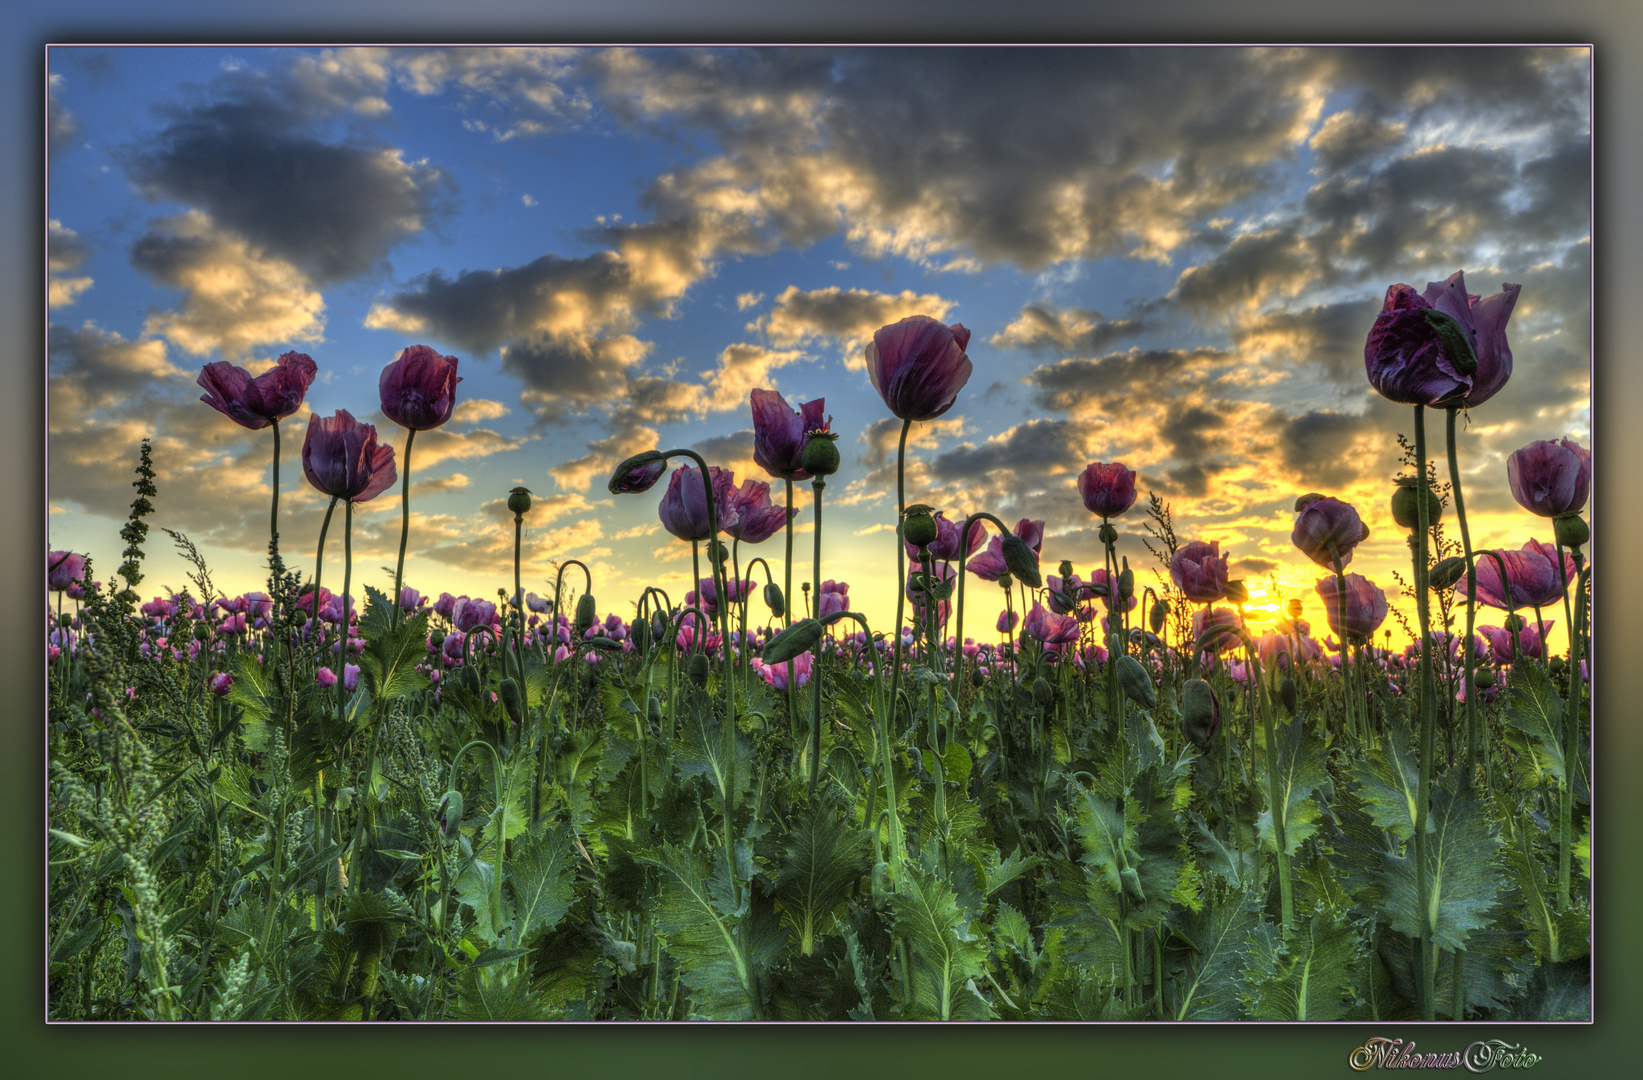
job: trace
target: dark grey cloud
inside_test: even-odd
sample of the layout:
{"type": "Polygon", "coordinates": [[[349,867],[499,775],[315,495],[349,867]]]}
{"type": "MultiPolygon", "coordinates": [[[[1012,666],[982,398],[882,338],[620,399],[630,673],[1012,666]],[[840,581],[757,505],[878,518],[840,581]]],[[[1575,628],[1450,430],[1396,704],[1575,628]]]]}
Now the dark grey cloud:
{"type": "Polygon", "coordinates": [[[1133,348],[1125,353],[1117,353],[1096,359],[1074,358],[1038,367],[1025,378],[1034,389],[1034,402],[1041,407],[1057,411],[1069,411],[1088,403],[1145,391],[1150,393],[1192,371],[1227,365],[1235,361],[1233,354],[1211,348],[1186,350],[1133,348]]]}
{"type": "Polygon", "coordinates": [[[989,339],[994,347],[1060,351],[1064,354],[1086,356],[1097,354],[1119,340],[1144,333],[1151,327],[1144,315],[1136,314],[1120,318],[1109,318],[1096,311],[1079,308],[1059,309],[1047,304],[1029,304],[1023,306],[1017,319],[989,339]]]}
{"type": "Polygon", "coordinates": [[[1333,113],[1308,143],[1324,171],[1335,172],[1356,164],[1363,159],[1397,144],[1405,135],[1407,127],[1404,123],[1391,121],[1368,112],[1356,112],[1349,109],[1333,113]]]}
{"type": "Polygon", "coordinates": [[[1067,420],[1035,419],[1011,428],[1000,441],[991,440],[978,446],[968,442],[938,455],[931,463],[932,474],[939,482],[954,482],[985,478],[1006,470],[1021,474],[1039,476],[1080,466],[1086,437],[1086,425],[1067,420]]]}
{"type": "Polygon", "coordinates": [[[1239,351],[1266,356],[1301,367],[1311,367],[1341,385],[1360,387],[1365,377],[1364,348],[1366,337],[1382,305],[1383,296],[1376,296],[1298,309],[1263,312],[1239,324],[1231,332],[1232,341],[1239,351]]]}
{"type": "Polygon", "coordinates": [[[1390,441],[1385,431],[1395,421],[1390,417],[1376,414],[1391,411],[1377,408],[1359,417],[1330,410],[1312,410],[1289,418],[1278,427],[1278,445],[1282,463],[1295,473],[1303,484],[1325,493],[1343,489],[1363,477],[1386,471],[1388,455],[1375,456],[1361,451],[1363,443],[1384,444],[1390,441]]]}
{"type": "Polygon", "coordinates": [[[395,148],[361,138],[330,143],[312,129],[334,103],[316,102],[288,92],[291,85],[263,85],[253,79],[232,76],[213,86],[193,105],[169,108],[165,128],[124,153],[128,175],[153,200],[174,200],[208,212],[218,224],[299,267],[318,282],[356,278],[382,265],[394,245],[425,230],[447,211],[453,189],[448,176],[435,167],[405,161],[395,148]]]}

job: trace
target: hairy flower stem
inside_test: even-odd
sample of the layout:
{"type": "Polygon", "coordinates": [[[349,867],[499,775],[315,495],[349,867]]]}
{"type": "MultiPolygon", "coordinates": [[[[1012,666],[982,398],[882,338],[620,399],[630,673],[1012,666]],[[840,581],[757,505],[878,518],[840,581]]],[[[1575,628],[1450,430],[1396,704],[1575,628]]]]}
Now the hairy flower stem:
{"type": "MultiPolygon", "coordinates": [[[[408,538],[409,518],[409,490],[411,471],[410,467],[412,447],[417,430],[413,428],[408,431],[402,463],[402,527],[393,587],[391,616],[393,625],[397,625],[403,616],[400,598],[402,589],[403,571],[408,538]]],[[[516,567],[517,565],[517,543],[516,545],[516,567]]]]}
{"type": "Polygon", "coordinates": [[[905,502],[905,447],[912,420],[904,420],[898,445],[897,464],[897,483],[898,513],[896,531],[897,575],[895,579],[896,597],[896,615],[893,627],[893,654],[890,697],[888,705],[893,720],[898,705],[902,658],[902,625],[905,614],[905,582],[906,576],[904,526],[905,502]]]}
{"type": "MultiPolygon", "coordinates": [[[[820,775],[822,716],[821,704],[822,654],[826,641],[825,637],[815,645],[812,655],[812,670],[810,678],[812,693],[810,791],[813,798],[818,788],[820,775]]],[[[815,515],[813,544],[812,585],[819,615],[820,587],[822,508],[825,480],[821,475],[812,477],[813,498],[815,515]]]]}
{"type": "Polygon", "coordinates": [[[343,587],[339,620],[338,656],[336,672],[337,678],[337,719],[340,727],[345,718],[345,704],[347,695],[345,674],[349,626],[351,575],[351,525],[353,500],[348,498],[345,502],[345,529],[344,533],[345,549],[343,587]]]}
{"type": "Polygon", "coordinates": [[[1355,693],[1351,676],[1353,668],[1350,645],[1346,628],[1348,624],[1347,605],[1348,592],[1341,559],[1333,544],[1331,550],[1337,593],[1337,617],[1341,626],[1341,682],[1344,708],[1343,729],[1355,733],[1361,746],[1365,735],[1364,726],[1359,723],[1354,701],[1355,693]]]}
{"type": "MultiPolygon", "coordinates": [[[[522,514],[517,512],[514,516],[514,548],[513,563],[515,584],[514,599],[514,637],[516,677],[525,707],[522,711],[521,724],[523,729],[524,716],[529,710],[529,700],[524,668],[524,637],[525,633],[524,608],[521,573],[522,514]]],[[[396,594],[396,607],[398,602],[396,594]]]]}
{"type": "MultiPolygon", "coordinates": [[[[1564,705],[1564,765],[1565,775],[1559,812],[1559,879],[1566,904],[1572,906],[1575,894],[1572,853],[1574,843],[1573,820],[1574,781],[1578,751],[1580,686],[1578,670],[1579,656],[1579,640],[1573,618],[1569,589],[1570,584],[1561,541],[1553,537],[1568,635],[1570,640],[1567,663],[1567,692],[1564,705]]],[[[1543,640],[1542,651],[1549,658],[1550,653],[1543,640]]]]}
{"type": "MultiPolygon", "coordinates": [[[[1466,562],[1465,633],[1462,641],[1464,668],[1462,685],[1465,693],[1466,765],[1463,782],[1468,790],[1473,785],[1478,764],[1479,736],[1477,706],[1477,690],[1474,684],[1475,666],[1475,651],[1472,646],[1475,629],[1475,586],[1476,576],[1469,530],[1462,491],[1457,452],[1456,423],[1459,405],[1452,405],[1446,408],[1446,445],[1452,493],[1466,562]]],[[[1459,964],[1462,955],[1457,951],[1456,957],[1459,964]]]]}
{"type": "Polygon", "coordinates": [[[1420,635],[1418,704],[1421,724],[1419,774],[1414,837],[1414,851],[1419,919],[1415,968],[1418,980],[1421,1017],[1424,1021],[1435,1020],[1435,965],[1431,950],[1432,928],[1426,837],[1436,739],[1429,632],[1427,545],[1431,524],[1428,511],[1429,486],[1426,467],[1427,454],[1424,406],[1416,403],[1414,412],[1417,485],[1417,529],[1410,539],[1413,561],[1413,585],[1416,593],[1417,619],[1420,635]]]}
{"type": "Polygon", "coordinates": [[[492,911],[492,926],[497,930],[500,941],[503,918],[502,889],[506,841],[507,798],[503,782],[503,771],[500,757],[495,747],[483,739],[475,739],[464,745],[453,757],[447,785],[447,791],[455,791],[457,771],[461,759],[468,749],[477,746],[482,747],[490,753],[493,769],[493,780],[497,802],[496,821],[496,841],[495,864],[490,883],[490,903],[492,911]]]}
{"type": "MultiPolygon", "coordinates": [[[[786,550],[784,567],[783,616],[784,627],[791,625],[793,605],[792,598],[793,520],[793,480],[789,478],[784,481],[786,489],[786,519],[784,523],[786,550]]],[[[796,672],[795,662],[791,659],[787,663],[787,687],[786,692],[790,730],[796,730],[797,719],[796,672]]]]}

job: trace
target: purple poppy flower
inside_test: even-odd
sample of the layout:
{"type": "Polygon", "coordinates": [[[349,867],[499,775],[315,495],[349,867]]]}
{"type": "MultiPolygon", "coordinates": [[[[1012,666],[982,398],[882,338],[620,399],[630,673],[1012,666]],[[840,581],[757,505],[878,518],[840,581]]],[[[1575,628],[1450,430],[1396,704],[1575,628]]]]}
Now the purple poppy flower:
{"type": "Polygon", "coordinates": [[[402,611],[407,615],[413,614],[422,607],[428,604],[428,598],[423,596],[419,591],[409,586],[403,586],[400,595],[399,604],[402,611]]]}
{"type": "MultiPolygon", "coordinates": [[[[696,467],[684,466],[675,470],[671,476],[667,490],[659,506],[659,517],[666,530],[681,540],[708,540],[712,530],[702,477],[696,467]]],[[[722,528],[724,509],[727,505],[734,480],[732,472],[710,465],[710,476],[716,513],[722,528]]]]}
{"type": "Polygon", "coordinates": [[[965,351],[971,332],[958,323],[949,327],[932,318],[920,314],[880,328],[866,350],[866,366],[872,383],[894,415],[904,420],[924,421],[933,419],[949,411],[974,368],[965,351]]]}
{"type": "Polygon", "coordinates": [[[1471,375],[1471,387],[1464,399],[1468,408],[1483,404],[1504,386],[1512,374],[1512,354],[1506,339],[1505,329],[1521,287],[1516,284],[1503,284],[1500,292],[1487,297],[1467,294],[1463,271],[1458,271],[1443,283],[1429,282],[1422,298],[1440,311],[1456,319],[1469,333],[1478,367],[1471,375]]]}
{"type": "Polygon", "coordinates": [[[337,681],[337,677],[331,669],[327,667],[321,667],[316,670],[315,677],[315,684],[324,689],[329,689],[334,687],[337,681]]]}
{"type": "Polygon", "coordinates": [[[457,602],[453,610],[452,620],[458,630],[467,633],[479,627],[489,628],[498,621],[496,603],[484,600],[465,598],[457,602]]]}
{"type": "Polygon", "coordinates": [[[666,470],[667,457],[659,452],[651,450],[621,463],[614,472],[608,484],[608,490],[613,494],[643,493],[651,489],[666,470]]]}
{"type": "Polygon", "coordinates": [[[1309,500],[1297,515],[1292,533],[1292,542],[1316,564],[1332,570],[1337,555],[1342,566],[1350,564],[1353,548],[1369,536],[1369,528],[1362,521],[1354,507],[1334,497],[1321,497],[1309,500]]]}
{"type": "Polygon", "coordinates": [[[375,426],[355,420],[346,410],[338,410],[332,418],[311,417],[302,452],[304,472],[311,484],[324,494],[357,502],[368,501],[392,485],[397,477],[392,446],[378,446],[375,426]]]}
{"type": "Polygon", "coordinates": [[[1591,453],[1565,437],[1561,442],[1536,441],[1514,452],[1507,460],[1507,476],[1513,496],[1522,507],[1539,516],[1555,517],[1561,514],[1579,512],[1586,504],[1591,472],[1591,453]]]}
{"type": "Polygon", "coordinates": [[[1133,506],[1136,499],[1135,472],[1122,463],[1096,463],[1090,464],[1078,477],[1077,484],[1085,506],[1091,513],[1106,519],[1120,516],[1133,506]]]}
{"type": "Polygon", "coordinates": [[[822,581],[817,601],[816,618],[823,618],[836,613],[849,610],[848,582],[830,580],[822,581]]]}
{"type": "Polygon", "coordinates": [[[216,673],[206,680],[206,688],[214,695],[218,697],[225,697],[229,693],[234,681],[232,675],[225,673],[216,673]]]}
{"type": "Polygon", "coordinates": [[[1019,613],[1011,609],[1000,610],[996,626],[997,632],[1001,634],[1012,634],[1020,619],[1019,613]]]}
{"type": "Polygon", "coordinates": [[[547,614],[551,609],[551,601],[532,592],[525,595],[525,605],[530,611],[540,614],[547,614]]]}
{"type": "Polygon", "coordinates": [[[1188,600],[1197,603],[1211,603],[1224,597],[1229,574],[1227,556],[1219,553],[1219,541],[1206,542],[1194,541],[1177,550],[1170,564],[1170,573],[1172,581],[1188,600]]]}
{"type": "Polygon", "coordinates": [[[800,481],[812,478],[800,465],[806,432],[830,430],[831,416],[825,416],[824,397],[803,403],[800,413],[791,410],[779,392],[763,389],[753,389],[749,395],[754,428],[754,461],[772,477],[800,481]]]}
{"type": "Polygon", "coordinates": [[[1382,309],[1366,339],[1365,356],[1367,379],[1381,395],[1391,401],[1406,404],[1439,405],[1462,400],[1471,389],[1476,366],[1475,350],[1468,350],[1459,338],[1470,336],[1473,328],[1435,307],[1406,283],[1389,287],[1382,309]]]}
{"type": "Polygon", "coordinates": [[[402,427],[420,432],[439,427],[450,419],[455,406],[455,385],[463,380],[457,375],[458,359],[453,356],[443,356],[424,344],[405,348],[396,360],[384,368],[379,379],[379,391],[382,413],[402,427]]]}
{"type": "MultiPolygon", "coordinates": [[[[1495,549],[1506,568],[1506,584],[1510,590],[1511,609],[1523,609],[1553,604],[1563,597],[1565,579],[1558,574],[1555,549],[1531,539],[1520,551],[1495,549]]],[[[1508,611],[1506,592],[1501,583],[1500,567],[1492,557],[1480,553],[1475,561],[1476,577],[1475,602],[1508,611]]],[[[1568,582],[1575,581],[1576,568],[1572,557],[1565,553],[1563,567],[1568,582]]],[[[1465,577],[1457,581],[1457,589],[1464,593],[1465,577]]]]}
{"type": "Polygon", "coordinates": [[[1319,579],[1314,589],[1323,601],[1327,623],[1335,633],[1346,639],[1364,641],[1379,628],[1389,612],[1385,593],[1360,574],[1344,574],[1345,594],[1341,595],[1338,580],[1332,576],[1319,579]]]}
{"type": "Polygon", "coordinates": [[[196,381],[207,392],[200,399],[242,426],[254,430],[265,428],[297,411],[317,373],[317,365],[308,355],[292,351],[280,356],[272,369],[254,378],[246,371],[225,361],[218,361],[205,365],[196,381]]]}
{"type": "MultiPolygon", "coordinates": [[[[1224,607],[1204,607],[1194,613],[1192,623],[1194,640],[1202,638],[1205,633],[1216,627],[1227,627],[1238,628],[1242,627],[1242,621],[1235,610],[1224,607]]],[[[1240,639],[1236,635],[1225,633],[1212,635],[1205,643],[1205,651],[1216,653],[1241,645],[1240,639]]]]}
{"type": "Polygon", "coordinates": [[[1059,645],[1077,641],[1080,633],[1078,620],[1070,615],[1058,615],[1045,608],[1042,603],[1035,601],[1032,609],[1025,618],[1022,625],[1025,634],[1045,645],[1059,645]]]}
{"type": "Polygon", "coordinates": [[[443,618],[448,620],[452,618],[458,598],[447,592],[443,592],[433,605],[434,612],[443,618]]]}
{"type": "Polygon", "coordinates": [[[48,572],[48,587],[51,592],[62,592],[68,590],[84,576],[85,569],[85,556],[67,551],[50,551],[47,558],[48,572]]]}
{"type": "MultiPolygon", "coordinates": [[[[1544,651],[1544,641],[1555,624],[1555,620],[1542,620],[1538,627],[1527,621],[1518,632],[1518,655],[1523,658],[1540,659],[1544,651]]],[[[1512,660],[1512,636],[1510,630],[1494,626],[1479,626],[1476,631],[1487,640],[1495,664],[1509,664],[1512,660]]]]}
{"type": "MultiPolygon", "coordinates": [[[[769,685],[778,691],[785,692],[788,688],[787,673],[788,663],[766,664],[755,660],[760,675],[769,685]]],[[[812,652],[807,651],[794,658],[792,662],[795,676],[795,686],[802,686],[808,683],[812,672],[813,660],[812,652]]]]}
{"type": "Polygon", "coordinates": [[[728,490],[726,502],[719,507],[720,527],[726,533],[747,543],[761,543],[781,529],[788,519],[786,508],[772,505],[770,487],[767,482],[745,479],[739,488],[728,490]]]}
{"type": "MultiPolygon", "coordinates": [[[[945,513],[938,511],[934,516],[938,531],[937,539],[928,547],[932,556],[940,560],[955,560],[959,558],[961,549],[959,533],[961,525],[947,519],[945,513]]],[[[975,552],[985,537],[986,530],[984,522],[978,520],[971,524],[969,542],[962,554],[967,556],[975,552]]],[[[918,558],[918,549],[914,544],[904,542],[909,558],[918,558]]]]}

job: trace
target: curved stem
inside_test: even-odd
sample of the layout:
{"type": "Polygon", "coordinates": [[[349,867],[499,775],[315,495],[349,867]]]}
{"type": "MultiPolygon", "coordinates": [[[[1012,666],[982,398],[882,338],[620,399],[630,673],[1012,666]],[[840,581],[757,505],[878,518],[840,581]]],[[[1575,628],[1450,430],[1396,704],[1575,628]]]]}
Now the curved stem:
{"type": "Polygon", "coordinates": [[[896,533],[897,572],[894,584],[896,595],[896,615],[893,627],[893,655],[889,704],[892,720],[899,700],[899,688],[902,654],[902,622],[905,616],[905,578],[906,574],[904,540],[905,484],[905,447],[912,420],[904,420],[898,445],[897,460],[897,485],[898,511],[896,533]]]}
{"type": "Polygon", "coordinates": [[[1451,485],[1466,563],[1466,618],[1463,642],[1464,656],[1463,686],[1465,693],[1466,755],[1466,769],[1463,780],[1468,789],[1473,784],[1478,762],[1479,738],[1475,678],[1475,657],[1472,643],[1475,630],[1475,568],[1472,557],[1473,553],[1462,491],[1456,441],[1456,421],[1459,407],[1452,405],[1446,409],[1446,445],[1451,485]]]}
{"type": "Polygon", "coordinates": [[[402,462],[402,528],[395,573],[392,601],[393,623],[397,624],[402,619],[401,604],[401,594],[405,556],[407,547],[409,520],[409,494],[411,453],[417,429],[409,429],[402,462]]]}

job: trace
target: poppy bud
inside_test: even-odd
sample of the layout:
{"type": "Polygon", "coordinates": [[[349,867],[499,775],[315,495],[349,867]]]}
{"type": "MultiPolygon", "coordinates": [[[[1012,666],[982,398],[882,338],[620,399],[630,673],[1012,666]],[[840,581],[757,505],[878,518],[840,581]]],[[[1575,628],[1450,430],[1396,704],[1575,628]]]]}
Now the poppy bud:
{"type": "Polygon", "coordinates": [[[806,434],[806,442],[800,458],[801,468],[813,476],[820,477],[830,476],[838,470],[840,463],[840,455],[836,445],[837,434],[824,431],[811,431],[806,434]]]}
{"type": "Polygon", "coordinates": [[[1578,514],[1570,513],[1556,516],[1553,521],[1554,531],[1557,542],[1565,547],[1577,549],[1585,544],[1590,538],[1589,527],[1578,514]]]}
{"type": "Polygon", "coordinates": [[[472,695],[478,696],[482,688],[482,683],[477,668],[471,665],[463,667],[458,677],[459,682],[463,689],[472,695]]]}
{"type": "Polygon", "coordinates": [[[1184,732],[1198,749],[1206,749],[1219,726],[1220,710],[1209,683],[1201,679],[1191,679],[1182,686],[1181,707],[1184,732]]]}
{"type": "Polygon", "coordinates": [[[904,520],[903,535],[906,542],[920,548],[924,548],[934,543],[939,535],[939,527],[927,506],[920,504],[908,508],[904,520]]]}
{"type": "Polygon", "coordinates": [[[308,613],[300,608],[291,611],[291,620],[294,625],[300,628],[306,624],[309,618],[308,613]]]}
{"type": "Polygon", "coordinates": [[[579,637],[589,630],[596,620],[596,602],[590,593],[581,596],[578,600],[575,621],[576,632],[579,637]]]}
{"type": "Polygon", "coordinates": [[[667,456],[658,451],[651,450],[632,457],[617,466],[608,483],[608,489],[612,494],[641,493],[650,490],[666,470],[667,456]]]}
{"type": "Polygon", "coordinates": [[[1007,570],[999,576],[997,583],[1004,591],[1008,592],[1014,585],[1014,580],[1007,570]]]}
{"type": "Polygon", "coordinates": [[[635,650],[640,656],[644,656],[648,649],[651,640],[650,625],[647,619],[636,619],[630,629],[630,636],[635,650]]]}
{"type": "MultiPolygon", "coordinates": [[[[1286,676],[1280,683],[1280,696],[1285,706],[1291,715],[1295,715],[1297,711],[1297,688],[1293,678],[1286,676]]],[[[1288,654],[1279,654],[1283,656],[1288,654]]]]}
{"type": "Polygon", "coordinates": [[[1126,654],[1119,658],[1117,665],[1118,681],[1129,699],[1146,708],[1154,707],[1157,701],[1155,689],[1150,675],[1141,663],[1132,656],[1126,654]]]}
{"type": "Polygon", "coordinates": [[[1031,588],[1039,588],[1042,583],[1038,567],[1037,556],[1025,540],[1011,533],[1005,537],[1002,543],[1002,554],[1009,571],[1031,588]]]}
{"type": "Polygon", "coordinates": [[[446,638],[446,634],[443,630],[437,629],[430,634],[429,641],[430,647],[437,651],[441,649],[446,638]]]}
{"type": "Polygon", "coordinates": [[[1149,624],[1154,634],[1160,634],[1165,626],[1169,611],[1167,603],[1161,600],[1154,602],[1149,612],[1149,624]]]}
{"type": "Polygon", "coordinates": [[[1059,566],[1059,576],[1064,580],[1071,578],[1074,574],[1074,566],[1070,560],[1063,560],[1059,566]]]}
{"type": "Polygon", "coordinates": [[[1514,612],[1509,614],[1503,622],[1504,628],[1510,632],[1514,633],[1518,633],[1523,629],[1526,624],[1524,619],[1514,612]]]}
{"type": "Polygon", "coordinates": [[[1134,573],[1128,566],[1126,557],[1121,571],[1118,577],[1118,590],[1120,598],[1124,600],[1130,599],[1134,593],[1134,573]]]}
{"type": "MultiPolygon", "coordinates": [[[[708,544],[707,555],[711,565],[722,570],[729,557],[729,548],[721,541],[714,537],[708,544]]],[[[724,570],[728,577],[729,572],[724,570]]]]}
{"type": "Polygon", "coordinates": [[[815,618],[806,618],[795,622],[775,636],[764,646],[763,657],[766,664],[778,664],[785,663],[810,650],[822,639],[824,632],[823,624],[815,618]]]}
{"type": "Polygon", "coordinates": [[[779,618],[785,614],[785,601],[781,587],[773,582],[769,582],[764,589],[764,599],[773,616],[779,618]]]}
{"type": "MultiPolygon", "coordinates": [[[[1401,527],[1412,530],[1419,528],[1419,501],[1418,479],[1411,478],[1400,478],[1390,504],[1395,522],[1401,527]]],[[[1426,499],[1428,526],[1439,522],[1442,512],[1442,504],[1438,496],[1428,489],[1426,499]]]]}
{"type": "Polygon", "coordinates": [[[58,615],[57,624],[61,629],[69,629],[72,625],[72,616],[65,613],[58,615]]]}
{"type": "Polygon", "coordinates": [[[710,663],[705,653],[699,652],[692,655],[687,667],[688,676],[693,684],[700,688],[706,687],[710,671],[710,663]]]}
{"type": "Polygon", "coordinates": [[[586,643],[590,646],[601,651],[609,652],[621,650],[622,646],[620,642],[608,636],[599,635],[588,639],[586,643]]]}
{"type": "Polygon", "coordinates": [[[1118,533],[1115,527],[1104,521],[1098,531],[1098,537],[1104,545],[1110,545],[1115,543],[1118,537],[1118,533]]]}
{"type": "Polygon", "coordinates": [[[1247,602],[1249,594],[1241,578],[1227,581],[1225,592],[1225,600],[1235,605],[1247,602]]]}
{"type": "Polygon", "coordinates": [[[653,614],[651,622],[651,635],[656,641],[666,643],[669,639],[669,620],[666,614],[660,610],[653,614]]]}
{"type": "Polygon", "coordinates": [[[1048,706],[1054,701],[1054,689],[1044,677],[1040,676],[1035,678],[1032,687],[1032,693],[1035,700],[1040,706],[1048,706]]]}
{"type": "Polygon", "coordinates": [[[1441,590],[1453,588],[1466,574],[1466,558],[1457,556],[1444,559],[1433,566],[1429,573],[1429,582],[1432,589],[1441,590]]]}
{"type": "Polygon", "coordinates": [[[523,703],[519,686],[516,680],[511,677],[502,679],[498,689],[499,697],[511,720],[516,724],[523,724],[523,703]]]}
{"type": "Polygon", "coordinates": [[[439,825],[442,836],[446,839],[452,839],[457,835],[464,811],[464,801],[460,791],[452,790],[444,794],[439,806],[439,825]]]}
{"type": "Polygon", "coordinates": [[[1474,684],[1481,689],[1487,689],[1493,687],[1496,683],[1496,678],[1491,668],[1482,668],[1474,673],[1474,684]]]}
{"type": "Polygon", "coordinates": [[[980,687],[986,682],[986,676],[983,670],[979,668],[971,670],[971,681],[973,686],[980,687]]]}
{"type": "Polygon", "coordinates": [[[647,697],[647,718],[650,723],[660,725],[663,719],[662,711],[659,700],[653,694],[647,697]]]}
{"type": "Polygon", "coordinates": [[[514,487],[510,492],[507,502],[507,507],[509,511],[517,516],[522,516],[530,510],[532,505],[531,492],[523,487],[514,487]]]}
{"type": "Polygon", "coordinates": [[[1549,663],[1550,672],[1555,676],[1560,676],[1564,673],[1566,665],[1564,658],[1559,656],[1551,659],[1549,663]]]}
{"type": "Polygon", "coordinates": [[[1142,904],[1146,902],[1145,893],[1141,885],[1137,870],[1132,867],[1126,867],[1119,873],[1123,894],[1135,903],[1142,904]]]}
{"type": "Polygon", "coordinates": [[[207,624],[202,622],[196,624],[193,635],[196,641],[204,642],[209,640],[212,635],[211,627],[207,624]]]}

